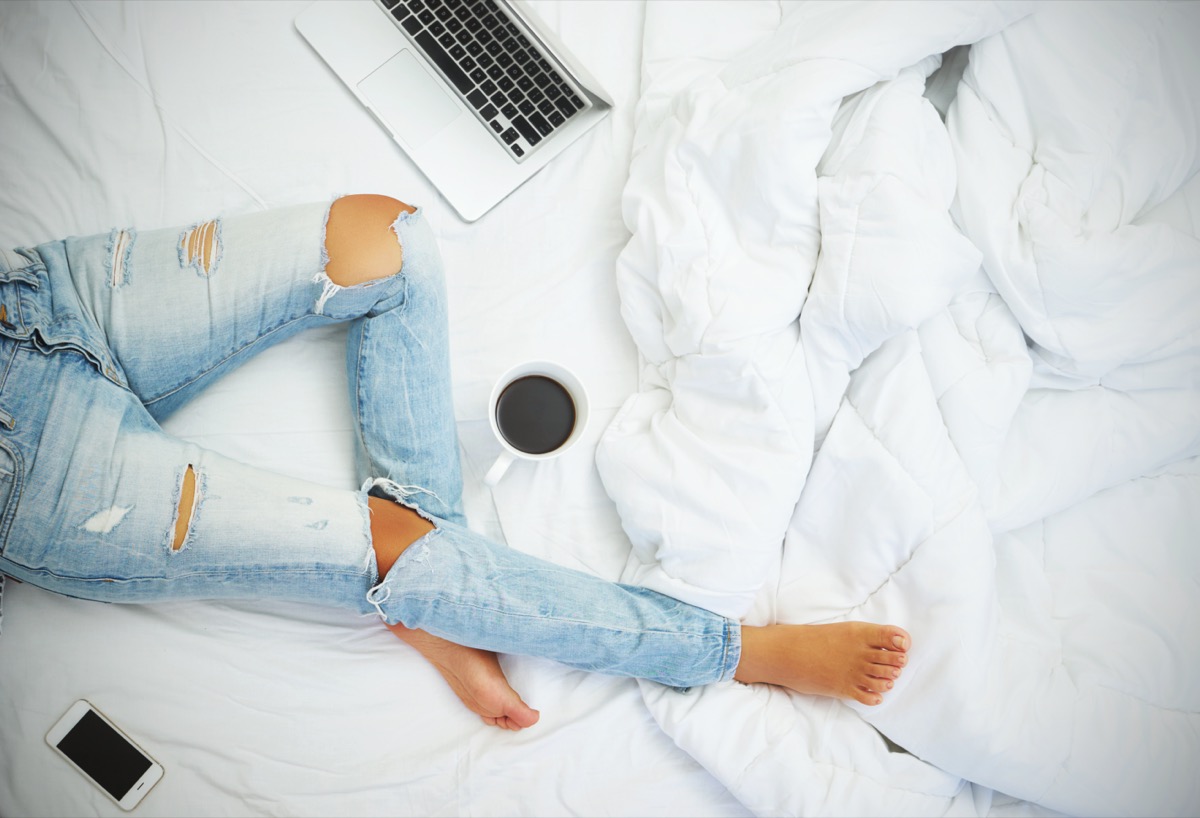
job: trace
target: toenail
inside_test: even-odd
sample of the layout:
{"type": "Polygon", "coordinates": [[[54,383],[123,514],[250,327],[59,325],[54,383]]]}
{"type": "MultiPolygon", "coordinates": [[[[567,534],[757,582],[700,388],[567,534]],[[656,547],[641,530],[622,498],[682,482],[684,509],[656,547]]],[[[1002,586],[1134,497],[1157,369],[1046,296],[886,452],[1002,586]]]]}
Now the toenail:
{"type": "Polygon", "coordinates": [[[889,689],[889,690],[893,688],[893,682],[889,681],[886,684],[887,689],[889,689]]]}
{"type": "Polygon", "coordinates": [[[893,639],[893,643],[896,648],[901,649],[905,649],[906,645],[906,641],[903,637],[899,636],[895,636],[893,639]]]}

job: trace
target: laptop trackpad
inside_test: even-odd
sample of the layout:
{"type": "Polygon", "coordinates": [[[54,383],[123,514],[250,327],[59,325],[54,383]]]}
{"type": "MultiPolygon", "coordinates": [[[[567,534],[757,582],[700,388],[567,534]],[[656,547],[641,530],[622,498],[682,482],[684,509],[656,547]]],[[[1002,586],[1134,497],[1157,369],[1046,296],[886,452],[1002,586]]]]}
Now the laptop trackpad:
{"type": "Polygon", "coordinates": [[[402,50],[358,84],[358,89],[369,101],[378,115],[397,137],[411,147],[418,147],[441,130],[462,112],[458,104],[410,51],[402,50]]]}

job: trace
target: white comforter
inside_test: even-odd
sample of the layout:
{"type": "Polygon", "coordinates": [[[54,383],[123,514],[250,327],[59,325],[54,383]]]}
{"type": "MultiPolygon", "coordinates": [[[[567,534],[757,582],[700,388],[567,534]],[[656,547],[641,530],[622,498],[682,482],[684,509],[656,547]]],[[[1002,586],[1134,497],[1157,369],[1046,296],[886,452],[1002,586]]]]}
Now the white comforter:
{"type": "Polygon", "coordinates": [[[623,314],[642,355],[641,382],[604,436],[597,461],[634,548],[624,577],[749,622],[861,619],[899,623],[914,635],[913,661],[887,702],[875,710],[733,684],[680,693],[645,684],[642,693],[663,728],[758,814],[970,814],[1035,809],[1094,814],[1200,814],[1200,598],[1200,250],[1193,216],[1200,131],[1200,5],[834,4],[783,7],[651,4],[646,19],[643,90],[623,214],[633,236],[618,262],[623,314]],[[945,122],[932,103],[953,94],[945,122]]]}

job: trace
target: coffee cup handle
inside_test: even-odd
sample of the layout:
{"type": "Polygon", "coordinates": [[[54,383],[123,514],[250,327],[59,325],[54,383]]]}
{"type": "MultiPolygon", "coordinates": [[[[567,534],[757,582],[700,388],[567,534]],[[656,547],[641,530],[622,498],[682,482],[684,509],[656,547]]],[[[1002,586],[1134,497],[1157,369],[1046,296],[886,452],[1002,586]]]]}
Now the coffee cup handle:
{"type": "Polygon", "coordinates": [[[489,486],[495,486],[504,475],[515,458],[508,451],[502,451],[494,463],[490,468],[484,478],[485,484],[489,486]]]}

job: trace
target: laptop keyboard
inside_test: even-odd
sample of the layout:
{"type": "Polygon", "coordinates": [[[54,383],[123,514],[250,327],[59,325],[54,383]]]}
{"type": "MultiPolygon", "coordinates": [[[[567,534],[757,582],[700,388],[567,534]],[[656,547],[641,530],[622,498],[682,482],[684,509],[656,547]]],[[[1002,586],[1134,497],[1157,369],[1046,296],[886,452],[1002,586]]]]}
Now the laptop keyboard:
{"type": "Polygon", "coordinates": [[[518,161],[586,106],[582,97],[532,42],[522,28],[506,16],[492,0],[380,0],[412,42],[425,54],[510,153],[518,161]]]}

